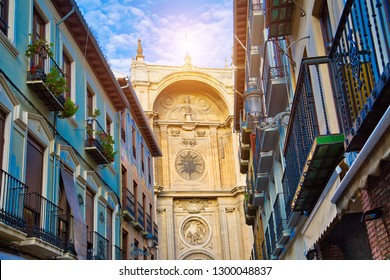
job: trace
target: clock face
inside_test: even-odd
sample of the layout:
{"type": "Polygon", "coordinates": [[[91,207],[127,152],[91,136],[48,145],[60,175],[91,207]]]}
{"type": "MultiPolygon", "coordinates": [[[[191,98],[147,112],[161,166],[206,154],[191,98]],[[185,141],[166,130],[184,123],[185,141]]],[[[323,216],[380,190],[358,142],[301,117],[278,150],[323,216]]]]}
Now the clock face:
{"type": "Polygon", "coordinates": [[[201,155],[196,152],[192,150],[184,150],[179,153],[176,158],[175,166],[178,173],[181,177],[187,180],[195,180],[200,178],[204,172],[205,168],[204,160],[203,159],[201,155]]]}

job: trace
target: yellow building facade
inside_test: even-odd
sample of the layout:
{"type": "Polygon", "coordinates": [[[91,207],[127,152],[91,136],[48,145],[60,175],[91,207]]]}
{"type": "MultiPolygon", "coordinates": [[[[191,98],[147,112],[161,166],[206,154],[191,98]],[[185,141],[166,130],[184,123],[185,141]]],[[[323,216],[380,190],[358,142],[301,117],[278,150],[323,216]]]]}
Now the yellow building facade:
{"type": "Polygon", "coordinates": [[[137,55],[132,63],[130,79],[139,100],[147,115],[161,149],[163,156],[155,161],[155,195],[157,199],[156,215],[159,230],[158,243],[158,259],[184,259],[249,259],[253,241],[251,229],[246,225],[243,208],[245,179],[239,172],[237,160],[238,144],[237,136],[233,131],[233,107],[234,99],[232,79],[233,69],[226,67],[221,69],[211,68],[199,68],[191,64],[191,59],[188,53],[183,66],[171,66],[153,65],[145,63],[140,40],[137,55]]]}

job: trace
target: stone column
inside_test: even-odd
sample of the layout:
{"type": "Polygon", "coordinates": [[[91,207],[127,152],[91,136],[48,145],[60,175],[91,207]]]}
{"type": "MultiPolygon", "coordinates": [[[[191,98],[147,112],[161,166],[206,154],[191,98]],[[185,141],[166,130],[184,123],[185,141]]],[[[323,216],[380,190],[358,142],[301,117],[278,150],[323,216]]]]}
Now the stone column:
{"type": "Polygon", "coordinates": [[[225,260],[230,260],[231,258],[230,252],[229,235],[227,220],[226,214],[224,206],[219,205],[220,219],[220,233],[222,244],[222,258],[225,260]]]}
{"type": "Polygon", "coordinates": [[[168,130],[167,125],[161,125],[160,128],[160,138],[161,136],[160,143],[160,147],[163,155],[162,160],[162,164],[161,164],[159,172],[163,173],[162,174],[162,184],[165,188],[166,189],[170,189],[170,185],[169,168],[170,170],[169,161],[168,138],[168,130]]]}
{"type": "Polygon", "coordinates": [[[210,127],[210,148],[212,156],[212,165],[214,177],[214,188],[217,189],[221,189],[222,185],[221,184],[221,178],[220,165],[218,149],[218,144],[217,127],[213,126],[214,127],[210,127]]]}

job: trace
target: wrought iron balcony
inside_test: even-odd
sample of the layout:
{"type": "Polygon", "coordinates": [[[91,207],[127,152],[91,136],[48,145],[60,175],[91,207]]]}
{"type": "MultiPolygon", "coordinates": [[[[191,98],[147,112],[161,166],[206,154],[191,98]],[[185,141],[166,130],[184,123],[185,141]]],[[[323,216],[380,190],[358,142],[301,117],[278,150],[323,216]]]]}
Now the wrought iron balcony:
{"type": "Polygon", "coordinates": [[[156,223],[153,223],[153,232],[155,244],[158,244],[158,227],[156,223]]]}
{"type": "Polygon", "coordinates": [[[144,209],[141,203],[137,202],[137,216],[135,221],[133,221],[133,224],[137,231],[143,231],[145,229],[144,214],[144,209]]]}
{"type": "Polygon", "coordinates": [[[152,221],[151,217],[149,213],[146,213],[146,233],[148,234],[152,234],[152,221]]]}
{"type": "Polygon", "coordinates": [[[27,237],[36,237],[53,245],[60,248],[65,248],[65,243],[64,245],[65,240],[61,239],[60,224],[60,216],[62,219],[65,215],[60,207],[45,198],[37,193],[26,193],[24,199],[24,218],[26,225],[24,230],[27,234],[27,237]]]}
{"type": "Polygon", "coordinates": [[[126,252],[119,247],[115,245],[114,244],[115,260],[126,260],[126,252]]]}
{"type": "Polygon", "coordinates": [[[48,83],[48,75],[58,76],[58,79],[64,79],[65,75],[55,61],[50,57],[44,57],[42,58],[36,58],[36,60],[40,59],[42,61],[41,65],[31,65],[29,71],[27,71],[27,84],[37,95],[44,103],[49,110],[50,111],[61,111],[64,109],[65,97],[64,99],[65,86],[63,92],[55,92],[59,88],[55,89],[52,85],[52,82],[48,83]],[[49,75],[50,71],[52,73],[49,75]]]}
{"type": "Polygon", "coordinates": [[[107,149],[109,145],[113,145],[108,142],[110,135],[108,135],[99,123],[95,118],[89,117],[86,121],[86,129],[85,150],[93,159],[97,164],[110,164],[113,160],[113,155],[110,155],[110,151],[107,149]]]}
{"type": "Polygon", "coordinates": [[[292,24],[293,17],[294,5],[293,1],[279,0],[264,0],[265,9],[266,17],[266,26],[269,30],[269,38],[274,38],[279,37],[286,36],[291,34],[292,24]]]}
{"type": "Polygon", "coordinates": [[[285,244],[288,240],[290,236],[290,230],[288,230],[286,220],[286,215],[284,207],[284,198],[283,193],[279,193],[276,197],[273,208],[274,210],[274,214],[276,230],[276,239],[278,244],[285,244]]]}
{"type": "Polygon", "coordinates": [[[265,43],[263,72],[262,73],[262,79],[264,91],[266,112],[268,117],[273,117],[286,109],[289,99],[287,78],[288,76],[288,67],[289,63],[285,57],[280,55],[283,48],[286,48],[286,40],[281,40],[277,42],[269,41],[265,43]]]}
{"type": "Polygon", "coordinates": [[[322,73],[319,66],[329,61],[325,58],[313,58],[302,61],[292,108],[286,139],[284,155],[286,162],[286,168],[283,180],[284,192],[286,196],[286,213],[290,214],[292,211],[303,212],[307,213],[311,211],[335,168],[342,158],[344,150],[343,146],[344,136],[341,134],[330,134],[330,130],[328,122],[328,116],[324,113],[322,120],[324,124],[322,128],[323,133],[320,133],[314,99],[314,94],[318,96],[322,102],[322,111],[326,113],[322,80],[322,73]],[[312,79],[310,72],[310,67],[314,68],[312,73],[317,73],[316,79],[312,79]]]}
{"type": "Polygon", "coordinates": [[[23,230],[25,228],[24,211],[24,198],[27,191],[27,187],[20,181],[14,177],[3,170],[1,170],[0,177],[0,183],[2,191],[1,196],[2,194],[1,200],[0,221],[5,224],[19,230],[23,230]]]}
{"type": "Polygon", "coordinates": [[[134,221],[136,216],[135,211],[135,199],[133,194],[126,188],[127,189],[123,189],[123,215],[125,220],[130,221],[134,221]]]}
{"type": "Polygon", "coordinates": [[[390,49],[389,1],[347,0],[329,53],[335,83],[337,108],[340,122],[346,136],[345,145],[347,151],[356,151],[361,149],[365,143],[378,122],[390,104],[390,65],[389,61],[390,49]]]}
{"type": "Polygon", "coordinates": [[[87,241],[88,239],[89,246],[87,250],[87,259],[90,260],[108,260],[109,258],[109,251],[108,253],[109,245],[109,241],[99,233],[94,231],[89,231],[88,234],[87,241]]]}

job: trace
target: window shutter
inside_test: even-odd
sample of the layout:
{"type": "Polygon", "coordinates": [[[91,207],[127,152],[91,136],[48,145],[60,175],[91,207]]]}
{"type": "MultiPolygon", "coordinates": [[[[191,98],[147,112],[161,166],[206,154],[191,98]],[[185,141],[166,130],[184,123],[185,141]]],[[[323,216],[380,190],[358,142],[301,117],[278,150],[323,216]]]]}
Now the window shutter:
{"type": "Polygon", "coordinates": [[[26,184],[28,188],[28,193],[36,193],[41,194],[42,187],[43,165],[43,158],[44,148],[36,141],[32,137],[28,137],[27,145],[26,168],[26,184]]]}
{"type": "Polygon", "coordinates": [[[4,147],[4,143],[5,125],[5,114],[4,112],[0,110],[0,169],[2,169],[3,155],[4,147]]]}

